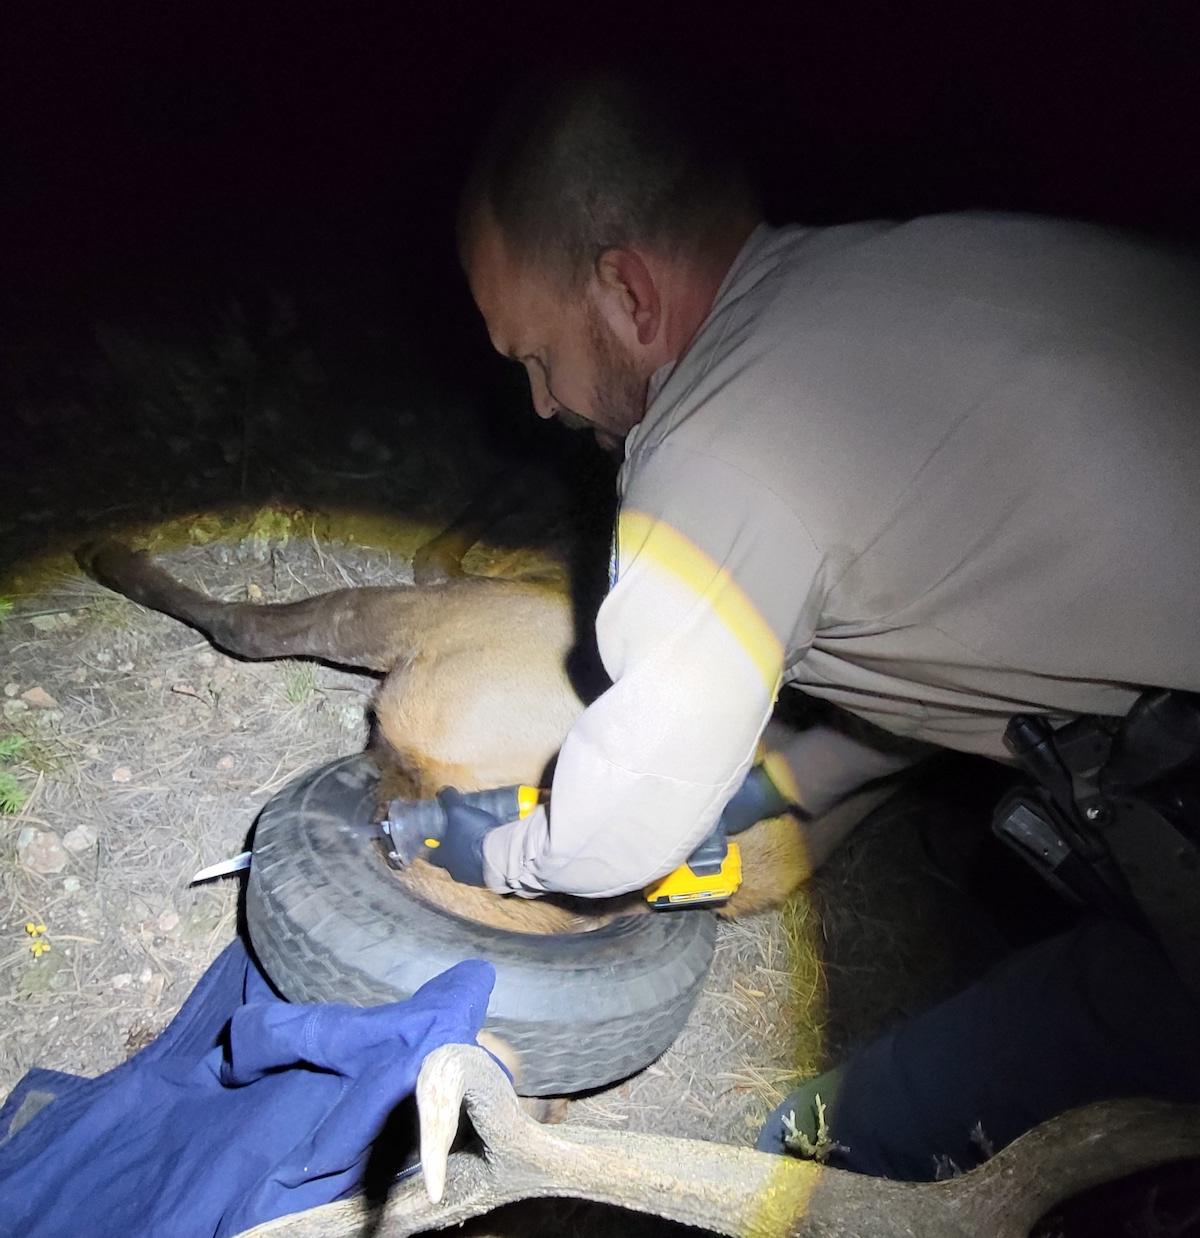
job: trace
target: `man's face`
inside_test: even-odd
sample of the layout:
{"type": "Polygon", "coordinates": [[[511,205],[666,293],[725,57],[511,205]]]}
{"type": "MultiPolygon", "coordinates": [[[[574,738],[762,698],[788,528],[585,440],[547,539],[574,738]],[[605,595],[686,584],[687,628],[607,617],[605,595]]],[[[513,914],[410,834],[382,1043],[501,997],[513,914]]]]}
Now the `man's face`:
{"type": "Polygon", "coordinates": [[[510,256],[497,226],[487,217],[479,222],[469,256],[468,276],[473,297],[484,318],[494,347],[502,354],[525,366],[535,410],[542,418],[558,417],[567,427],[593,429],[601,446],[613,449],[644,416],[647,380],[585,292],[573,298],[566,296],[545,273],[520,268],[510,256]]]}

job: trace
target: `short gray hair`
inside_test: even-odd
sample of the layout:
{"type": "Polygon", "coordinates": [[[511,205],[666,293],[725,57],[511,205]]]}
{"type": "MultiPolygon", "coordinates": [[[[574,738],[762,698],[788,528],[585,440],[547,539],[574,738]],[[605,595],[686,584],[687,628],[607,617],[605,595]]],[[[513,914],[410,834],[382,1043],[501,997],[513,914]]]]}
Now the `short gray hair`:
{"type": "Polygon", "coordinates": [[[605,248],[639,243],[665,251],[701,255],[710,238],[723,240],[732,229],[759,215],[757,202],[740,167],[728,152],[717,125],[705,120],[706,106],[680,92],[671,96],[629,76],[594,72],[581,78],[541,80],[523,90],[501,114],[484,142],[462,196],[458,221],[459,250],[465,264],[477,220],[484,211],[491,213],[516,260],[540,267],[570,289],[582,286],[605,248]]]}

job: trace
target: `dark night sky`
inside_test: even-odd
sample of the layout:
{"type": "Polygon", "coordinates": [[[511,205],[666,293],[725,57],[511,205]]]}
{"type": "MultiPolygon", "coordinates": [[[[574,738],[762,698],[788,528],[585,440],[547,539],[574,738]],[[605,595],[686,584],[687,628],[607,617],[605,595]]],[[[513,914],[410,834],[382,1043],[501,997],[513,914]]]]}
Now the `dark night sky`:
{"type": "Polygon", "coordinates": [[[420,277],[450,274],[449,212],[473,134],[508,84],[537,64],[634,54],[700,89],[715,89],[728,100],[775,215],[821,220],[981,205],[1042,209],[1193,232],[1200,209],[1195,100],[1200,6],[1157,2],[1004,4],[938,3],[728,6],[719,22],[695,6],[644,6],[640,18],[627,8],[533,5],[273,7],[260,4],[48,5],[9,26],[4,114],[13,148],[4,171],[4,247],[19,272],[43,278],[245,262],[276,265],[393,261],[420,277]]]}
{"type": "MultiPolygon", "coordinates": [[[[492,355],[454,259],[453,206],[476,137],[510,87],[537,67],[635,60],[693,94],[716,96],[774,219],[817,223],[970,207],[1045,210],[1194,236],[1200,233],[1200,162],[1197,158],[1200,5],[1194,0],[1045,0],[1023,3],[952,0],[724,5],[722,12],[676,3],[607,4],[279,5],[262,2],[50,3],[7,6],[0,29],[0,358],[0,401],[19,412],[8,451],[35,472],[65,468],[57,487],[69,497],[81,471],[101,491],[113,483],[90,465],[107,423],[121,427],[145,404],[144,392],[115,387],[96,357],[97,324],[117,324],[148,340],[209,330],[213,309],[239,302],[267,306],[276,291],[298,298],[309,342],[344,408],[414,403],[414,382],[463,393],[493,440],[532,443],[524,386],[492,355]],[[87,412],[51,434],[41,411],[74,407],[87,412]]],[[[243,469],[267,494],[278,483],[243,469]]]]}

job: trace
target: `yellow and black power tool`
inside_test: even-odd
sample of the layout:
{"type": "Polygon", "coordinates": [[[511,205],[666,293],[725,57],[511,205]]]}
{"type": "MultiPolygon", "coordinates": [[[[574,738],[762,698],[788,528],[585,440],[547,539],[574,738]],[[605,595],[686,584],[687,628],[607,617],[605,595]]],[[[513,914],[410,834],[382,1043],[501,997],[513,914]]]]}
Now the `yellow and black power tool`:
{"type": "Polygon", "coordinates": [[[734,894],[743,881],[740,849],[737,843],[730,842],[724,830],[719,825],[690,856],[686,862],[645,888],[643,897],[656,910],[669,910],[702,904],[710,906],[722,904],[734,894]]]}
{"type": "Polygon", "coordinates": [[[657,910],[670,910],[699,905],[716,906],[726,902],[736,891],[743,880],[740,847],[730,840],[759,821],[777,815],[794,807],[775,785],[762,765],[755,765],[748,773],[742,785],[728,803],[712,833],[694,850],[685,863],[645,888],[644,897],[657,910]]]}
{"type": "MultiPolygon", "coordinates": [[[[729,839],[761,820],[781,813],[794,806],[780,793],[761,765],[753,767],[725,809],[715,828],[681,866],[650,884],[643,892],[647,902],[657,910],[720,905],[734,894],[743,880],[739,845],[729,839]]],[[[445,829],[445,810],[437,799],[416,801],[396,800],[389,807],[388,818],[381,826],[391,839],[388,860],[395,867],[404,867],[439,846],[445,829]]],[[[462,802],[490,813],[501,823],[528,816],[538,804],[548,802],[548,793],[535,787],[520,785],[462,794],[462,802]]]]}
{"type": "MultiPolygon", "coordinates": [[[[418,800],[397,799],[391,802],[381,828],[391,841],[386,859],[393,868],[404,868],[417,858],[428,859],[428,853],[439,847],[446,828],[446,811],[439,799],[434,798],[418,800]]],[[[465,804],[488,813],[501,823],[521,819],[529,815],[548,795],[535,786],[515,785],[506,787],[463,793],[460,800],[465,804]]]]}

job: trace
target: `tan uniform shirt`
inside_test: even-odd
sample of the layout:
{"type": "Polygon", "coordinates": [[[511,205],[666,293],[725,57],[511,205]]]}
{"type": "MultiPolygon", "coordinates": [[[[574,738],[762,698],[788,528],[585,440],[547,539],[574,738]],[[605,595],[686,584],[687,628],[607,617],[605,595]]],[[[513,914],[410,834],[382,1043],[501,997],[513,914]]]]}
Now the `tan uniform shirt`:
{"type": "MultiPolygon", "coordinates": [[[[609,894],[635,888],[681,863],[711,827],[750,763],[781,683],[826,698],[896,734],[1001,758],[1004,726],[1015,711],[1124,714],[1142,686],[1200,688],[1200,278],[1190,257],[1088,225],[1016,217],[962,215],[824,229],[757,229],[729,271],[708,317],[683,358],[654,377],[647,416],[627,440],[612,589],[597,617],[600,651],[615,685],[582,714],[559,755],[550,811],[494,831],[485,844],[486,878],[494,889],[609,894]]],[[[788,755],[802,805],[816,811],[897,762],[825,731],[803,732],[788,755]]]]}

